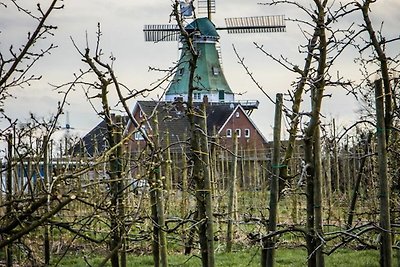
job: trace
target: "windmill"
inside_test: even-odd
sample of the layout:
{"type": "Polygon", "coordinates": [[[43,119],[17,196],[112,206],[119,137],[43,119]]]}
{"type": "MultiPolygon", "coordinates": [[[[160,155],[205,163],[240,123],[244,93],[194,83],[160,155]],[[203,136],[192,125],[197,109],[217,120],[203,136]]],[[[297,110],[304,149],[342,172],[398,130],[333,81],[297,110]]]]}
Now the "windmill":
{"type": "MultiPolygon", "coordinates": [[[[285,23],[285,19],[284,15],[272,16],[240,17],[236,18],[225,18],[225,27],[219,27],[215,26],[211,19],[211,14],[215,12],[215,0],[198,0],[198,15],[206,14],[206,16],[200,17],[196,17],[192,0],[180,0],[180,12],[183,18],[186,22],[185,29],[189,34],[193,34],[193,42],[200,55],[198,59],[195,74],[195,85],[198,90],[193,91],[193,101],[201,102],[203,97],[207,96],[209,102],[234,102],[234,94],[230,88],[223,74],[218,46],[220,37],[217,31],[226,31],[230,34],[249,33],[257,33],[284,32],[286,28],[285,23]]],[[[173,101],[179,98],[187,101],[189,77],[189,60],[190,54],[186,45],[181,36],[178,25],[174,24],[165,24],[163,25],[144,25],[145,41],[157,42],[164,41],[181,41],[182,45],[181,50],[181,55],[178,63],[177,70],[171,83],[166,92],[165,97],[165,101],[173,101]]],[[[249,105],[249,109],[258,107],[249,105]]]]}

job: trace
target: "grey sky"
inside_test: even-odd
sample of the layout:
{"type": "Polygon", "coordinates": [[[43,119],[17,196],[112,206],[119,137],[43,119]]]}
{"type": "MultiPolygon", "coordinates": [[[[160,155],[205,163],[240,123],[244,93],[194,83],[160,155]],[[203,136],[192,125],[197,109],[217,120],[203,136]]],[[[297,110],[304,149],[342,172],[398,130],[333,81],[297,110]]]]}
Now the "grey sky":
{"type": "MultiPolygon", "coordinates": [[[[15,118],[27,118],[30,110],[39,116],[46,116],[55,112],[59,95],[52,91],[48,83],[59,84],[73,80],[73,73],[84,67],[79,55],[73,47],[70,35],[82,49],[85,45],[85,34],[88,33],[90,45],[94,48],[95,42],[97,23],[101,23],[103,33],[102,46],[106,55],[111,53],[116,57],[115,68],[119,80],[131,88],[149,88],[151,83],[160,78],[163,74],[148,71],[148,67],[170,68],[178,59],[177,43],[144,43],[142,30],[144,24],[168,24],[172,1],[168,0],[149,0],[145,1],[131,0],[122,1],[100,0],[66,0],[64,10],[53,12],[50,21],[59,27],[52,40],[44,40],[44,44],[52,42],[60,46],[37,65],[34,73],[43,75],[43,80],[23,89],[13,89],[17,99],[10,101],[6,107],[6,111],[15,118]]],[[[295,77],[255,49],[254,42],[264,45],[265,49],[277,56],[284,55],[300,66],[304,63],[302,57],[298,52],[298,45],[305,44],[297,24],[288,22],[286,33],[253,34],[230,35],[220,32],[224,72],[229,84],[235,93],[246,93],[236,98],[252,100],[256,99],[261,102],[259,110],[253,112],[253,119],[269,140],[271,138],[273,115],[273,106],[251,81],[237,61],[232,48],[233,43],[251,69],[255,77],[273,99],[277,92],[286,93],[295,77]]],[[[271,7],[256,5],[261,1],[225,0],[217,0],[217,12],[214,16],[214,23],[221,26],[224,17],[253,16],[283,14],[293,19],[301,16],[294,7],[271,7]]],[[[19,44],[23,43],[26,37],[26,33],[32,25],[32,21],[22,18],[10,4],[8,10],[0,6],[0,51],[6,51],[10,43],[19,44]]],[[[73,127],[87,132],[98,123],[99,119],[84,97],[82,89],[77,89],[69,98],[70,106],[66,108],[70,114],[70,121],[73,127]]],[[[354,112],[358,108],[353,98],[339,89],[328,89],[328,93],[332,93],[333,97],[324,101],[324,116],[338,118],[340,124],[354,119],[354,112]]],[[[384,29],[389,38],[399,36],[400,17],[396,14],[400,7],[400,0],[385,0],[373,5],[373,16],[375,23],[385,19],[384,29]]],[[[336,69],[347,77],[355,80],[358,76],[358,66],[353,63],[350,57],[342,58],[336,69]]],[[[360,15],[354,15],[343,23],[359,21],[360,15]]],[[[24,0],[19,3],[35,3],[38,1],[24,0]]],[[[150,96],[155,97],[163,92],[160,90],[150,96]]],[[[298,1],[307,5],[308,0],[298,1]]],[[[302,110],[308,110],[309,106],[304,106],[302,110]]],[[[393,44],[392,51],[399,45],[393,44]]],[[[48,1],[40,1],[45,5],[48,1]]],[[[350,51],[345,55],[352,55],[350,51]]],[[[130,102],[133,108],[134,101],[130,102]]]]}

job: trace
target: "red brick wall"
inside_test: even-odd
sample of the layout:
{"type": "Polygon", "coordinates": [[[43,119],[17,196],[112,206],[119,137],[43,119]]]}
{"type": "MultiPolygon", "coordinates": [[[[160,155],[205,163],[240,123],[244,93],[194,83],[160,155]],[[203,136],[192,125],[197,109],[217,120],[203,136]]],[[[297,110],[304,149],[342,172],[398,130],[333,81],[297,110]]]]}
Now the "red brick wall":
{"type": "Polygon", "coordinates": [[[250,148],[254,149],[255,148],[260,149],[264,148],[266,140],[262,136],[258,131],[253,125],[248,118],[244,113],[242,109],[238,108],[233,115],[226,124],[220,131],[220,136],[223,144],[227,146],[228,148],[232,148],[233,136],[234,131],[238,129],[240,130],[240,137],[238,137],[238,142],[240,147],[245,148],[250,148]],[[228,137],[226,136],[228,128],[232,131],[232,137],[228,137]],[[248,129],[250,133],[249,137],[246,137],[245,134],[246,129],[248,129]]]}

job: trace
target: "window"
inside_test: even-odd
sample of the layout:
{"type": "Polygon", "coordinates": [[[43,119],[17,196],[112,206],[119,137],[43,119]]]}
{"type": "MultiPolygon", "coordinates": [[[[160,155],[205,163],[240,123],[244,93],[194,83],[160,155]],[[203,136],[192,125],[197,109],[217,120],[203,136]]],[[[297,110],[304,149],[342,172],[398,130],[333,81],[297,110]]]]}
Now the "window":
{"type": "Polygon", "coordinates": [[[178,73],[181,77],[184,73],[184,68],[180,68],[178,72],[178,73]]]}
{"type": "Polygon", "coordinates": [[[141,109],[139,112],[139,117],[142,118],[143,116],[143,111],[141,109]]]}
{"type": "Polygon", "coordinates": [[[236,135],[238,138],[241,137],[241,129],[236,129],[235,131],[236,135]]]}
{"type": "Polygon", "coordinates": [[[239,118],[240,114],[238,111],[235,113],[236,118],[239,118]]]}
{"type": "Polygon", "coordinates": [[[212,71],[214,76],[216,76],[220,74],[220,69],[217,67],[212,67],[212,71]]]}
{"type": "Polygon", "coordinates": [[[227,129],[226,132],[226,137],[231,138],[232,136],[232,130],[231,129],[227,129]]]}
{"type": "MultiPolygon", "coordinates": [[[[144,140],[144,138],[141,132],[141,131],[137,130],[134,135],[134,139],[138,141],[143,140],[144,140]]],[[[142,131],[144,132],[146,132],[145,126],[141,126],[142,131]]]]}
{"type": "Polygon", "coordinates": [[[224,102],[225,97],[225,93],[224,90],[219,90],[218,92],[219,98],[219,102],[224,102]]]}
{"type": "Polygon", "coordinates": [[[248,138],[250,137],[250,129],[245,129],[245,137],[248,138]]]}
{"type": "Polygon", "coordinates": [[[201,100],[201,94],[199,93],[193,93],[193,99],[196,100],[201,100]]]}

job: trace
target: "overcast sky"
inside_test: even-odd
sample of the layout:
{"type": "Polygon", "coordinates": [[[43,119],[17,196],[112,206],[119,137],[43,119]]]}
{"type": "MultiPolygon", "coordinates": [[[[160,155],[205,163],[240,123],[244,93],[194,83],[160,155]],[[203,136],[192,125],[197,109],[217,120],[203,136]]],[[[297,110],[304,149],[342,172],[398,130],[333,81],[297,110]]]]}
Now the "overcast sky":
{"type": "MultiPolygon", "coordinates": [[[[53,13],[50,19],[51,23],[59,27],[53,38],[43,41],[43,47],[50,42],[60,46],[36,65],[34,73],[43,76],[42,81],[34,83],[29,87],[21,89],[14,89],[14,94],[18,98],[8,102],[6,109],[8,114],[23,121],[32,112],[39,116],[47,116],[55,112],[60,95],[56,94],[47,83],[60,84],[73,80],[73,73],[84,67],[78,53],[73,46],[70,37],[74,39],[81,48],[85,48],[85,36],[87,31],[90,45],[94,48],[97,24],[100,21],[103,33],[102,46],[106,55],[112,54],[116,57],[115,70],[120,81],[132,89],[147,88],[163,74],[148,71],[149,66],[161,68],[171,68],[179,58],[178,44],[174,42],[152,43],[145,43],[142,29],[144,24],[160,24],[169,23],[172,0],[128,0],[122,1],[100,0],[66,0],[64,9],[53,13]]],[[[274,98],[277,91],[285,94],[296,77],[272,61],[255,48],[253,41],[263,45],[265,49],[278,57],[282,54],[300,66],[304,64],[303,56],[298,53],[298,46],[305,43],[296,23],[288,22],[286,33],[249,34],[231,35],[221,32],[221,44],[224,73],[234,93],[244,93],[236,99],[260,100],[260,108],[252,114],[252,118],[268,139],[272,140],[273,106],[253,83],[239,64],[232,48],[234,45],[266,92],[274,98]]],[[[217,0],[217,11],[213,19],[217,26],[222,24],[225,17],[272,15],[285,15],[290,18],[297,18],[301,16],[297,9],[288,6],[272,7],[257,5],[258,0],[217,0]]],[[[0,50],[6,52],[11,43],[17,46],[25,41],[28,31],[34,27],[33,21],[25,18],[10,4],[7,9],[0,5],[0,50]]],[[[74,128],[87,132],[100,121],[84,97],[82,89],[77,89],[69,98],[70,105],[65,109],[69,111],[70,123],[74,128]]],[[[341,125],[355,119],[355,112],[358,108],[355,100],[340,89],[327,89],[333,96],[324,102],[324,115],[328,118],[335,117],[341,125]]],[[[384,29],[389,38],[399,36],[400,17],[397,13],[400,8],[400,0],[385,0],[373,5],[373,17],[376,24],[385,19],[384,29]]],[[[337,70],[350,79],[358,79],[358,66],[353,63],[350,50],[338,65],[337,70]]],[[[359,21],[360,15],[349,18],[344,23],[359,21]]],[[[39,1],[25,0],[19,4],[32,4],[39,1]]],[[[306,5],[310,0],[299,0],[306,5]]],[[[152,97],[163,92],[159,89],[152,97]]],[[[44,6],[50,1],[40,1],[44,6]]],[[[308,111],[309,107],[304,105],[303,110],[308,111]]],[[[65,118],[60,124],[65,124],[65,118]]],[[[135,105],[133,100],[130,105],[135,105]]]]}

